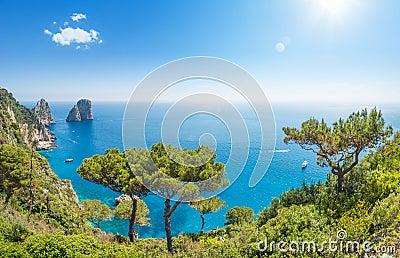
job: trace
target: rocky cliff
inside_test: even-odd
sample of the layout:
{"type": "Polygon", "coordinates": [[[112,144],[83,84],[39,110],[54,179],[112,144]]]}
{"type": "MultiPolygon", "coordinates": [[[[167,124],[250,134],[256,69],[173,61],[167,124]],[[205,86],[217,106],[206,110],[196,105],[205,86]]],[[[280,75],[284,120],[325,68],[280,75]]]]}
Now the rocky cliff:
{"type": "Polygon", "coordinates": [[[78,122],[84,120],[93,120],[93,118],[91,100],[87,99],[81,99],[73,107],[70,111],[66,120],[68,122],[78,122]]]}
{"type": "MultiPolygon", "coordinates": [[[[64,232],[70,234],[74,232],[83,232],[89,225],[84,217],[80,216],[81,212],[76,193],[69,180],[61,180],[52,170],[44,156],[32,150],[32,141],[39,140],[39,148],[46,142],[50,143],[54,135],[34,116],[32,111],[22,105],[6,90],[0,87],[0,173],[3,179],[7,179],[5,184],[0,182],[0,251],[4,245],[3,239],[18,236],[18,241],[35,232],[39,233],[64,232]]],[[[21,255],[27,257],[30,255],[21,255]]]]}
{"type": "Polygon", "coordinates": [[[52,116],[51,110],[48,103],[43,98],[39,100],[36,105],[32,110],[33,113],[37,120],[44,126],[50,126],[51,124],[55,124],[55,122],[52,116]]]}
{"type": "Polygon", "coordinates": [[[81,117],[82,120],[93,120],[92,107],[91,100],[87,99],[82,99],[78,101],[77,104],[81,117]]]}
{"type": "Polygon", "coordinates": [[[30,110],[23,106],[15,100],[11,93],[7,92],[8,91],[0,87],[0,144],[5,143],[16,145],[26,145],[31,146],[35,139],[39,143],[35,146],[38,150],[55,148],[56,146],[54,142],[55,138],[53,133],[44,126],[33,114],[30,110]]]}
{"type": "Polygon", "coordinates": [[[77,122],[81,121],[81,117],[80,112],[77,105],[74,105],[72,109],[70,111],[66,120],[68,122],[77,122]]]}

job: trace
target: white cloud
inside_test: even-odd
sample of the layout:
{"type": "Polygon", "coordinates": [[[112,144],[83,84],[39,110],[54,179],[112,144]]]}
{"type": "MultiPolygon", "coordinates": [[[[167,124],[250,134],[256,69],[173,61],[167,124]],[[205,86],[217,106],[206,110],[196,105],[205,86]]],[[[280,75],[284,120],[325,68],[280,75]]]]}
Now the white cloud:
{"type": "Polygon", "coordinates": [[[100,34],[96,31],[92,29],[91,28],[90,33],[91,37],[95,40],[98,40],[98,35],[100,34]]]}
{"type": "Polygon", "coordinates": [[[44,34],[48,35],[52,35],[54,34],[47,29],[45,29],[44,32],[44,34]]]}
{"type": "MultiPolygon", "coordinates": [[[[47,29],[44,30],[44,34],[52,36],[52,41],[62,46],[67,46],[74,45],[75,49],[89,49],[89,45],[95,43],[101,44],[104,41],[99,37],[100,33],[94,29],[89,29],[77,27],[71,27],[67,21],[63,22],[63,27],[59,27],[59,31],[54,33],[47,29]]],[[[70,17],[72,21],[77,22],[83,19],[87,19],[86,14],[80,13],[74,13],[70,17]]],[[[53,25],[57,24],[57,22],[53,21],[53,25]]]]}
{"type": "Polygon", "coordinates": [[[78,13],[73,13],[73,14],[70,18],[75,22],[79,22],[79,20],[83,19],[87,19],[86,16],[86,14],[78,13]]]}
{"type": "Polygon", "coordinates": [[[60,28],[60,32],[53,35],[52,40],[58,44],[59,44],[63,46],[68,46],[72,44],[73,43],[82,44],[86,44],[95,42],[99,42],[98,36],[99,34],[98,32],[92,29],[89,32],[83,29],[79,28],[73,28],[69,27],[64,29],[60,28]]]}

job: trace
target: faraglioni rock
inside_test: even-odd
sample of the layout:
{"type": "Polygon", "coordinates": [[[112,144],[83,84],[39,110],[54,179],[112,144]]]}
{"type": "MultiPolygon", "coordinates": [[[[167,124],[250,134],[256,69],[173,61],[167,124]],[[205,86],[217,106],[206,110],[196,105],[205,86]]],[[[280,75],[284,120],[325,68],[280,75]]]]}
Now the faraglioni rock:
{"type": "Polygon", "coordinates": [[[70,111],[66,120],[68,122],[77,122],[81,121],[81,117],[80,112],[77,105],[74,105],[72,109],[70,111]]]}
{"type": "Polygon", "coordinates": [[[33,113],[35,117],[42,125],[47,127],[51,125],[51,124],[55,124],[55,122],[52,116],[51,110],[48,103],[43,98],[39,100],[36,105],[32,110],[33,113]]]}
{"type": "Polygon", "coordinates": [[[78,101],[77,104],[80,113],[81,119],[82,120],[93,120],[92,109],[92,107],[91,100],[87,99],[82,99],[78,101]]]}
{"type": "Polygon", "coordinates": [[[79,122],[83,120],[93,120],[92,109],[91,100],[87,99],[81,99],[73,107],[70,111],[66,120],[68,122],[79,122]]]}

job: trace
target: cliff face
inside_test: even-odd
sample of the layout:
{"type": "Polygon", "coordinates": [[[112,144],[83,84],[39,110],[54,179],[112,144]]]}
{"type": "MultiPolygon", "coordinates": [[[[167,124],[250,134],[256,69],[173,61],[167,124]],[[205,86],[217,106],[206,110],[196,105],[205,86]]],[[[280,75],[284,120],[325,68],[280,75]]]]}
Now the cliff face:
{"type": "Polygon", "coordinates": [[[92,107],[91,100],[87,99],[80,99],[77,104],[81,117],[82,120],[93,120],[92,109],[92,107]]]}
{"type": "Polygon", "coordinates": [[[87,99],[81,99],[73,107],[70,111],[66,120],[68,122],[78,122],[84,120],[93,120],[93,118],[91,100],[87,99]]]}
{"type": "Polygon", "coordinates": [[[40,123],[45,126],[50,126],[51,124],[55,124],[55,122],[52,116],[51,110],[48,104],[45,99],[40,99],[37,103],[37,104],[32,110],[33,113],[36,118],[39,122],[40,123]]]}
{"type": "Polygon", "coordinates": [[[81,121],[81,117],[80,112],[77,105],[74,105],[72,109],[70,111],[66,120],[68,122],[77,122],[81,121]]]}
{"type": "Polygon", "coordinates": [[[25,144],[30,145],[31,143],[30,138],[32,135],[34,139],[38,140],[36,147],[37,150],[48,150],[53,149],[57,147],[55,143],[56,137],[55,137],[53,132],[48,129],[44,127],[34,128],[35,129],[30,128],[28,124],[24,123],[20,127],[21,134],[25,144]]]}
{"type": "Polygon", "coordinates": [[[31,146],[34,139],[38,140],[38,144],[36,148],[39,150],[46,149],[51,149],[56,147],[54,142],[55,138],[53,132],[47,129],[30,110],[18,103],[12,95],[4,89],[0,87],[0,144],[5,143],[16,145],[26,145],[31,146]]]}
{"type": "MultiPolygon", "coordinates": [[[[0,184],[0,194],[8,194],[18,202],[19,209],[13,212],[18,213],[23,210],[27,215],[30,204],[32,208],[31,212],[35,219],[42,219],[42,223],[48,223],[48,227],[56,231],[63,230],[68,232],[73,229],[87,226],[86,220],[78,216],[80,209],[76,194],[69,180],[60,180],[52,170],[46,159],[38,153],[32,152],[30,147],[35,139],[39,141],[39,149],[52,145],[54,138],[53,133],[44,126],[33,114],[33,112],[20,104],[15,99],[7,90],[0,88],[0,158],[0,173],[9,173],[8,168],[18,168],[18,176],[13,178],[13,180],[21,180],[17,183],[13,182],[18,186],[15,191],[11,191],[2,184],[0,184]],[[31,178],[35,179],[35,183],[28,187],[27,183],[31,178]],[[32,161],[33,169],[31,170],[30,165],[32,161]],[[30,194],[35,198],[29,199],[30,194]]],[[[0,209],[0,221],[10,220],[14,219],[5,213],[3,203],[1,203],[2,209],[0,209]]],[[[32,231],[41,229],[37,228],[32,224],[32,231]]],[[[15,206],[9,205],[6,209],[11,210],[15,206]]],[[[18,222],[26,217],[19,215],[18,222]]],[[[28,220],[24,225],[31,225],[28,220]]]]}

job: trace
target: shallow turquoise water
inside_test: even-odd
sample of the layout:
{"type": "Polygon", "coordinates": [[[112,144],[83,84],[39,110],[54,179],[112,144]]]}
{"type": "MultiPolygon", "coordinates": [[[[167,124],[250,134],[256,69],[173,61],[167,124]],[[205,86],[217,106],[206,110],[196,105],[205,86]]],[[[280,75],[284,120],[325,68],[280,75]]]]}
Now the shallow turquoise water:
{"type": "MultiPolygon", "coordinates": [[[[292,126],[299,127],[301,122],[313,116],[319,118],[324,117],[328,122],[335,120],[340,116],[346,116],[353,111],[360,109],[358,105],[295,105],[281,104],[273,106],[276,121],[277,135],[277,150],[291,150],[287,152],[276,152],[268,171],[260,183],[255,188],[249,188],[248,183],[251,173],[256,161],[259,145],[257,121],[250,115],[245,117],[251,137],[250,156],[241,176],[227,189],[219,196],[227,202],[228,207],[241,206],[249,206],[257,213],[270,203],[272,197],[278,197],[281,192],[300,185],[305,180],[310,183],[325,179],[327,170],[316,166],[315,154],[301,150],[297,145],[286,145],[282,142],[283,134],[281,130],[282,126],[292,126]],[[302,160],[308,160],[310,165],[305,169],[301,169],[302,160]]],[[[73,103],[50,103],[53,115],[57,123],[51,127],[57,138],[56,142],[59,147],[53,150],[41,152],[48,160],[55,173],[62,179],[70,179],[80,199],[98,199],[112,207],[114,206],[114,198],[120,195],[106,188],[87,181],[80,178],[76,171],[82,160],[97,153],[102,154],[105,149],[116,147],[122,149],[122,126],[125,103],[94,103],[93,108],[94,120],[77,123],[66,123],[65,119],[73,103]],[[73,163],[64,163],[65,158],[74,158],[73,163]]],[[[203,115],[188,120],[181,126],[180,137],[182,147],[195,148],[198,144],[198,137],[205,132],[211,132],[218,142],[216,149],[218,161],[226,162],[228,158],[230,149],[229,131],[220,122],[209,116],[203,115]]],[[[140,227],[139,232],[140,237],[165,237],[163,218],[163,199],[156,196],[147,196],[145,200],[150,209],[152,227],[140,227]]],[[[175,235],[181,232],[194,232],[200,230],[200,219],[198,213],[185,204],[181,204],[172,216],[172,230],[175,235]]],[[[149,145],[160,140],[160,135],[158,127],[161,123],[160,113],[154,112],[146,127],[149,145]]],[[[128,226],[128,221],[107,221],[102,223],[102,229],[109,232],[127,234],[128,226]]],[[[223,215],[228,210],[225,208],[220,211],[206,216],[206,230],[223,226],[225,220],[223,215]]],[[[398,115],[399,105],[387,105],[382,107],[387,122],[398,128],[400,120],[398,115]]],[[[30,108],[33,103],[26,103],[30,108]]],[[[247,149],[243,148],[243,156],[247,149]]],[[[235,166],[229,169],[234,170],[235,166]]]]}

